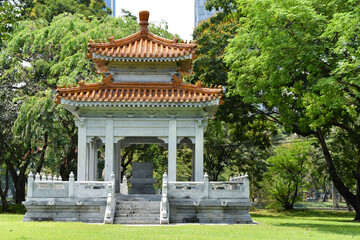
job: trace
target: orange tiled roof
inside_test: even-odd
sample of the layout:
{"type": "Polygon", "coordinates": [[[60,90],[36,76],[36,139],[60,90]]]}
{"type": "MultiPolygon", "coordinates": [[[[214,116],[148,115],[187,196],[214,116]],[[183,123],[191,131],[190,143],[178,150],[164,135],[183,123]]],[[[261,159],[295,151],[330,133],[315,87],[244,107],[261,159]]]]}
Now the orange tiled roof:
{"type": "Polygon", "coordinates": [[[178,43],[178,39],[174,38],[173,40],[166,39],[153,34],[148,29],[148,22],[149,12],[143,10],[140,14],[140,29],[137,33],[121,39],[115,40],[114,37],[109,38],[109,42],[94,41],[92,40],[89,41],[88,57],[91,58],[107,57],[126,58],[173,58],[184,57],[193,58],[195,57],[194,53],[197,45],[194,43],[178,43]]]}
{"type": "Polygon", "coordinates": [[[110,73],[107,78],[103,78],[102,82],[86,84],[83,82],[78,86],[69,86],[66,88],[57,88],[57,103],[60,103],[60,99],[63,98],[67,100],[87,102],[151,102],[184,103],[207,102],[216,99],[222,99],[222,90],[221,86],[214,88],[204,88],[200,82],[196,85],[182,83],[182,81],[174,76],[172,83],[164,83],[144,82],[140,83],[128,82],[111,82],[112,77],[110,73]]]}

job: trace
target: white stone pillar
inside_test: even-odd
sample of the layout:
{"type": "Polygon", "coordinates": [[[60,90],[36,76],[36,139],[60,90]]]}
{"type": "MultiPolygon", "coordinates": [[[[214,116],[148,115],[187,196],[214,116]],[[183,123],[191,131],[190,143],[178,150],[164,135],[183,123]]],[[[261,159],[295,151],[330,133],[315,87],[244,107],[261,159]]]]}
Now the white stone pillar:
{"type": "Polygon", "coordinates": [[[33,187],[34,189],[33,183],[34,181],[33,174],[30,170],[30,172],[28,176],[28,181],[27,194],[27,198],[29,199],[33,197],[33,187]]]}
{"type": "Polygon", "coordinates": [[[169,122],[169,130],[168,149],[168,180],[171,181],[176,181],[176,175],[177,147],[177,131],[176,120],[174,119],[170,119],[169,122]]]}
{"type": "Polygon", "coordinates": [[[78,148],[77,177],[77,181],[85,181],[86,179],[85,175],[86,171],[87,151],[87,145],[86,140],[87,136],[86,125],[86,118],[82,117],[77,118],[78,136],[78,148]]]}
{"type": "Polygon", "coordinates": [[[86,146],[87,151],[86,152],[87,156],[86,154],[85,169],[85,181],[89,181],[90,169],[90,148],[91,144],[89,143],[87,143],[86,146]]]}
{"type": "Polygon", "coordinates": [[[195,143],[195,164],[194,168],[195,174],[195,181],[203,181],[203,174],[204,176],[203,169],[203,163],[204,165],[203,158],[203,139],[204,127],[203,120],[198,120],[196,124],[195,143]]]}
{"type": "Polygon", "coordinates": [[[195,181],[195,144],[193,144],[191,145],[192,155],[192,181],[195,181]]]}
{"type": "Polygon", "coordinates": [[[113,131],[113,119],[111,118],[107,118],[106,121],[105,140],[105,181],[109,181],[111,173],[114,172],[114,143],[113,138],[114,140],[113,131]]]}
{"type": "Polygon", "coordinates": [[[121,143],[119,142],[117,143],[115,143],[114,155],[115,167],[115,192],[118,193],[120,192],[121,174],[121,143]]]}
{"type": "Polygon", "coordinates": [[[89,165],[88,170],[89,168],[88,180],[91,181],[96,181],[97,179],[96,175],[97,169],[97,143],[94,139],[90,141],[89,146],[89,165]]]}

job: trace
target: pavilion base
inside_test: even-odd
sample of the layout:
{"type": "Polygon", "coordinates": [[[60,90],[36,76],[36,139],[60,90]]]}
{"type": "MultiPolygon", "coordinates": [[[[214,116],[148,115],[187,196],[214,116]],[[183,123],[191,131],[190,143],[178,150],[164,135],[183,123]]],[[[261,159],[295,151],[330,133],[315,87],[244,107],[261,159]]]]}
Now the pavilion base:
{"type": "Polygon", "coordinates": [[[50,221],[73,222],[96,223],[103,223],[106,205],[106,199],[99,200],[79,199],[73,198],[75,199],[67,199],[63,201],[59,200],[54,201],[34,200],[28,200],[24,202],[27,211],[22,221],[50,221]]]}
{"type": "Polygon", "coordinates": [[[248,199],[230,200],[225,199],[213,200],[205,199],[207,200],[187,199],[169,199],[170,213],[170,223],[205,223],[224,224],[238,224],[253,223],[252,219],[249,213],[249,210],[251,205],[248,199]]]}

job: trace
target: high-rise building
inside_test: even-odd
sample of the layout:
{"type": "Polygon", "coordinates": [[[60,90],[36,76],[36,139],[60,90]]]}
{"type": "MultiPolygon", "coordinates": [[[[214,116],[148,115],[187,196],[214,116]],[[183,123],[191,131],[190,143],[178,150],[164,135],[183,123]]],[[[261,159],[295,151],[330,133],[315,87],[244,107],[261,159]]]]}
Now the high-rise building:
{"type": "Polygon", "coordinates": [[[116,16],[115,13],[115,4],[116,0],[104,0],[106,4],[107,7],[111,8],[112,12],[112,15],[110,15],[114,17],[116,16]]]}
{"type": "Polygon", "coordinates": [[[201,21],[205,20],[210,17],[214,15],[216,12],[215,10],[209,11],[208,12],[205,8],[205,4],[206,0],[195,0],[195,5],[194,12],[195,10],[194,18],[194,22],[195,28],[201,21]]]}

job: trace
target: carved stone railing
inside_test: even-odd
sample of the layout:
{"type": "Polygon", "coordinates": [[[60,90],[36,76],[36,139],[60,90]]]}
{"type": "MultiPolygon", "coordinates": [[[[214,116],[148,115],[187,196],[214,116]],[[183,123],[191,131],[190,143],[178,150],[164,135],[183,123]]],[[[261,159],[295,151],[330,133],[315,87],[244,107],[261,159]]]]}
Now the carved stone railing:
{"type": "Polygon", "coordinates": [[[116,207],[115,185],[115,175],[113,172],[110,176],[110,184],[108,184],[108,188],[107,203],[105,212],[104,223],[107,224],[113,224],[116,207]]]}
{"type": "Polygon", "coordinates": [[[163,176],[162,189],[162,195],[160,207],[160,224],[169,224],[169,204],[167,196],[168,189],[167,191],[168,183],[168,181],[166,171],[163,176]]]}
{"type": "Polygon", "coordinates": [[[120,193],[126,195],[128,195],[128,189],[127,180],[126,176],[123,176],[123,181],[120,185],[120,193]]]}
{"type": "Polygon", "coordinates": [[[61,177],[52,176],[50,174],[47,178],[45,174],[41,175],[37,173],[34,180],[33,174],[31,172],[28,176],[27,200],[31,200],[33,198],[44,198],[42,199],[51,198],[86,198],[95,196],[98,197],[102,197],[106,198],[108,193],[108,185],[113,184],[112,181],[75,181],[72,171],[69,176],[69,181],[62,181],[61,177]]]}
{"type": "Polygon", "coordinates": [[[206,172],[202,182],[169,182],[168,187],[167,198],[180,198],[203,199],[217,199],[221,198],[226,199],[230,199],[249,198],[249,185],[248,176],[246,175],[241,176],[233,178],[228,182],[209,182],[209,178],[206,172]]]}
{"type": "Polygon", "coordinates": [[[249,198],[249,177],[247,173],[245,173],[245,174],[233,177],[231,177],[229,181],[232,183],[238,183],[243,184],[243,190],[244,198],[249,198]]]}

